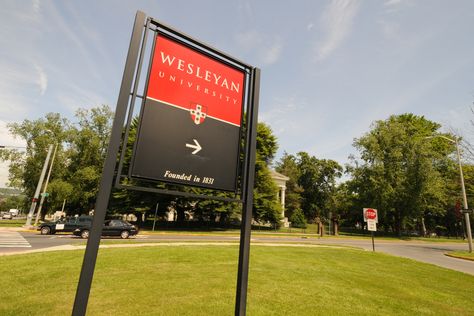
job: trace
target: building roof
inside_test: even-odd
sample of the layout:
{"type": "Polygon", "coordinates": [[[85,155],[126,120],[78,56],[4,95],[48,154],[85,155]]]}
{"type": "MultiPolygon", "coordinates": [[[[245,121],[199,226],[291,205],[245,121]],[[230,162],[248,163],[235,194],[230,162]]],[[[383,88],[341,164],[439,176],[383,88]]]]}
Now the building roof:
{"type": "Polygon", "coordinates": [[[272,179],[277,180],[288,181],[290,178],[282,174],[277,172],[274,170],[270,169],[270,174],[272,178],[272,179]]]}

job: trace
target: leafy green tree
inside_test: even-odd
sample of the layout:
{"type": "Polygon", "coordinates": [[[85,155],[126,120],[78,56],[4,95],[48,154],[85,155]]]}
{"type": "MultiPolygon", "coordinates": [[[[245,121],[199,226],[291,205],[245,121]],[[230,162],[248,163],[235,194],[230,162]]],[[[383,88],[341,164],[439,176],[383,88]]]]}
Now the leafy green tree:
{"type": "Polygon", "coordinates": [[[306,228],[307,226],[307,222],[305,217],[304,214],[301,209],[297,209],[296,208],[290,217],[290,220],[292,227],[301,228],[306,228]]]}
{"type": "Polygon", "coordinates": [[[70,131],[69,159],[67,180],[75,188],[72,197],[71,204],[73,208],[82,210],[86,212],[94,208],[95,202],[107,149],[111,128],[113,113],[107,105],[100,106],[89,110],[83,109],[78,110],[76,114],[78,122],[70,131]]]}
{"type": "Polygon", "coordinates": [[[58,211],[62,209],[63,202],[66,202],[65,209],[69,208],[69,204],[71,201],[71,197],[73,196],[74,188],[72,184],[60,178],[56,178],[51,181],[48,186],[48,190],[50,194],[48,198],[49,210],[53,211],[58,211]]]}
{"type": "Polygon", "coordinates": [[[429,212],[439,214],[445,212],[444,203],[447,193],[442,175],[443,168],[452,168],[452,162],[446,158],[451,149],[437,139],[426,139],[436,133],[440,125],[425,119],[424,117],[411,114],[391,115],[387,120],[375,122],[372,130],[362,137],[355,140],[354,145],[360,152],[360,161],[355,160],[349,170],[352,175],[352,182],[349,186],[358,194],[359,205],[377,208],[379,212],[379,220],[386,230],[391,230],[400,235],[403,227],[413,226],[414,220],[423,222],[425,213],[429,212]]]}
{"type": "Polygon", "coordinates": [[[74,212],[86,212],[93,208],[96,196],[110,131],[112,112],[106,105],[88,110],[81,110],[77,112],[78,123],[75,125],[57,113],[47,113],[44,118],[33,120],[25,120],[20,123],[13,123],[8,125],[11,135],[23,139],[27,145],[25,153],[17,150],[6,150],[0,151],[0,160],[10,161],[9,178],[11,186],[21,188],[29,200],[33,197],[47,153],[48,145],[57,145],[57,149],[48,189],[50,195],[47,200],[50,209],[59,209],[66,198],[68,208],[74,212]]]}
{"type": "Polygon", "coordinates": [[[335,210],[335,201],[334,197],[336,189],[336,181],[342,174],[342,167],[336,161],[323,159],[319,159],[304,152],[297,153],[298,159],[298,165],[300,176],[297,183],[303,188],[302,199],[302,208],[307,219],[313,221],[317,216],[322,220],[327,220],[329,217],[329,211],[335,210]]]}
{"type": "Polygon", "coordinates": [[[25,196],[21,194],[17,195],[9,195],[5,197],[0,199],[0,210],[3,211],[7,211],[10,209],[17,209],[24,210],[27,202],[26,196],[25,196]]]}
{"type": "Polygon", "coordinates": [[[65,166],[66,162],[64,158],[63,147],[65,141],[68,136],[69,121],[63,118],[57,113],[48,113],[44,118],[33,120],[25,120],[20,123],[14,123],[8,124],[9,131],[14,137],[23,139],[26,143],[26,151],[21,151],[13,149],[0,151],[0,159],[4,161],[9,161],[10,165],[9,170],[9,186],[17,188],[21,188],[27,197],[33,197],[42,168],[45,161],[49,145],[58,144],[55,162],[51,177],[57,176],[61,174],[66,170],[65,166]]]}
{"type": "Polygon", "coordinates": [[[276,185],[273,181],[270,174],[269,166],[278,148],[277,140],[269,126],[263,123],[258,123],[257,134],[256,154],[255,175],[253,214],[254,219],[258,221],[268,221],[279,226],[281,218],[281,205],[277,199],[278,189],[276,185]]]}

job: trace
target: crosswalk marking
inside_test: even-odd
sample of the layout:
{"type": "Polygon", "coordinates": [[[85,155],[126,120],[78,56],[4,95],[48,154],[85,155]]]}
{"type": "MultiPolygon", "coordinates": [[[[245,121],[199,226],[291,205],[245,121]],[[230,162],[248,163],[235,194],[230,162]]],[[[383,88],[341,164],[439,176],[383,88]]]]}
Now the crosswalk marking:
{"type": "Polygon", "coordinates": [[[0,231],[0,248],[24,248],[31,247],[31,246],[27,240],[18,232],[14,231],[0,231]]]}

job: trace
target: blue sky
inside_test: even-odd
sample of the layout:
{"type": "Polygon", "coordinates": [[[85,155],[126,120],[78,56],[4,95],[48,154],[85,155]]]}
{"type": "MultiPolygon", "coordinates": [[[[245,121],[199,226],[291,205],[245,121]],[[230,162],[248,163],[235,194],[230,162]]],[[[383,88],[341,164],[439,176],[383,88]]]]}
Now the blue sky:
{"type": "MultiPolygon", "coordinates": [[[[260,120],[270,125],[279,141],[278,158],[285,151],[292,153],[306,151],[320,158],[333,159],[344,165],[348,156],[355,153],[352,142],[369,130],[373,121],[386,119],[389,115],[411,112],[442,124],[444,130],[454,130],[469,141],[474,135],[471,108],[474,98],[474,2],[469,0],[447,1],[412,1],[408,0],[358,1],[339,0],[331,1],[222,1],[214,0],[186,1],[182,0],[162,1],[48,1],[36,0],[28,1],[2,0],[0,15],[0,138],[1,145],[21,145],[21,141],[13,139],[6,130],[6,123],[42,117],[46,112],[58,112],[72,120],[77,109],[106,104],[115,107],[135,13],[138,9],[153,17],[238,58],[262,69],[260,120]]],[[[4,184],[7,172],[4,164],[0,169],[0,185],[4,184]]]]}

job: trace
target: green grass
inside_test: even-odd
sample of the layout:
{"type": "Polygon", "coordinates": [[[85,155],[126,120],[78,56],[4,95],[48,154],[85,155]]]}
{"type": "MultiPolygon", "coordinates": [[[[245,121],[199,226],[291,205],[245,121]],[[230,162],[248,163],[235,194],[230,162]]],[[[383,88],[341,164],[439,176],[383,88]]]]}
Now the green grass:
{"type": "Polygon", "coordinates": [[[24,225],[25,225],[26,219],[14,219],[10,220],[4,219],[6,220],[0,220],[0,227],[20,227],[24,225]]]}
{"type": "MultiPolygon", "coordinates": [[[[469,275],[409,260],[376,253],[347,249],[275,247],[252,246],[248,299],[248,315],[474,315],[474,303],[471,294],[474,290],[474,277],[469,275]]],[[[100,249],[88,309],[88,315],[233,315],[234,305],[238,246],[164,246],[140,248],[100,249]]],[[[84,251],[64,251],[0,257],[0,315],[70,315],[84,251]]]]}
{"type": "MultiPolygon", "coordinates": [[[[358,234],[341,232],[338,236],[325,234],[322,238],[317,233],[316,224],[308,224],[307,229],[297,228],[286,228],[282,227],[277,230],[271,229],[260,229],[253,227],[252,230],[252,235],[257,236],[262,235],[276,237],[294,237],[298,236],[312,238],[318,238],[359,239],[371,239],[371,235],[369,233],[363,234],[358,234]]],[[[224,236],[240,236],[240,230],[236,229],[204,230],[195,229],[191,230],[180,229],[178,230],[169,229],[163,230],[158,228],[154,231],[144,229],[140,230],[140,234],[147,235],[201,235],[224,236]]],[[[401,237],[391,236],[382,236],[380,232],[374,237],[379,240],[394,241],[418,241],[442,243],[448,242],[453,243],[464,243],[467,241],[460,238],[434,237],[430,238],[426,237],[409,237],[405,236],[401,237]]]]}
{"type": "Polygon", "coordinates": [[[474,261],[474,254],[473,252],[469,253],[468,251],[454,251],[446,254],[447,255],[453,257],[469,260],[474,261]]]}

